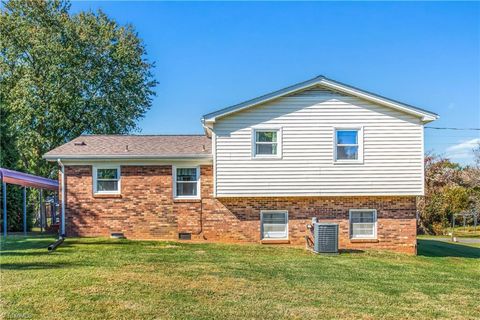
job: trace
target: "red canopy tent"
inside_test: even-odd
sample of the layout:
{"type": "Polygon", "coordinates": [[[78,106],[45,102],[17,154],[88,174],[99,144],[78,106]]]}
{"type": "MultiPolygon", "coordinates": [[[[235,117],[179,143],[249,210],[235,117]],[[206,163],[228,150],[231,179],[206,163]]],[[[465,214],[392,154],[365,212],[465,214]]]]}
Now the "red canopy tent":
{"type": "Polygon", "coordinates": [[[26,219],[26,187],[31,187],[36,188],[42,190],[51,190],[58,191],[59,185],[58,181],[42,177],[24,173],[8,169],[0,168],[0,177],[2,181],[3,201],[3,230],[5,238],[7,234],[7,202],[6,198],[7,192],[7,183],[12,184],[23,186],[23,228],[25,235],[27,230],[26,219]]]}

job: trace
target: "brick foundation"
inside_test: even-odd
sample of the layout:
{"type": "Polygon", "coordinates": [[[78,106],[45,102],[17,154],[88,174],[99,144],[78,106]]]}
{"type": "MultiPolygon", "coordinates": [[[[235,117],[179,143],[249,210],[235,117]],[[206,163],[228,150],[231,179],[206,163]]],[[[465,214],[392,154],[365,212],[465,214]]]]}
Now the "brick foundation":
{"type": "Polygon", "coordinates": [[[166,166],[121,166],[121,196],[94,197],[92,187],[92,166],[66,166],[66,223],[68,236],[108,236],[113,232],[123,232],[127,238],[138,239],[178,239],[178,232],[192,233],[192,240],[231,242],[260,242],[260,210],[269,209],[277,209],[288,210],[289,220],[289,242],[295,245],[305,245],[306,224],[310,223],[312,217],[316,217],[321,221],[338,222],[340,227],[339,246],[343,249],[379,249],[416,254],[416,210],[415,197],[345,197],[213,198],[212,166],[201,166],[201,200],[174,200],[172,194],[172,167],[166,166]],[[377,210],[378,221],[377,240],[365,242],[351,241],[349,235],[349,208],[369,208],[377,210]]]}

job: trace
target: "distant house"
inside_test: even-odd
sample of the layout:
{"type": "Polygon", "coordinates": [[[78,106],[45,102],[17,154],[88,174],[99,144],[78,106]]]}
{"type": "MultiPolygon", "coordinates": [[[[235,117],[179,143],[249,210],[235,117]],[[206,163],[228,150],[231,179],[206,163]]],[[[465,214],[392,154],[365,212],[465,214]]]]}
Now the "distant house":
{"type": "Polygon", "coordinates": [[[436,114],[355,88],[321,76],[206,115],[202,119],[205,135],[83,135],[45,154],[45,159],[58,162],[64,169],[66,234],[73,236],[108,236],[121,231],[128,239],[188,239],[204,241],[279,243],[304,244],[307,225],[314,216],[320,220],[340,223],[340,248],[382,249],[411,253],[416,251],[416,196],[423,195],[424,124],[439,118],[436,114]]]}

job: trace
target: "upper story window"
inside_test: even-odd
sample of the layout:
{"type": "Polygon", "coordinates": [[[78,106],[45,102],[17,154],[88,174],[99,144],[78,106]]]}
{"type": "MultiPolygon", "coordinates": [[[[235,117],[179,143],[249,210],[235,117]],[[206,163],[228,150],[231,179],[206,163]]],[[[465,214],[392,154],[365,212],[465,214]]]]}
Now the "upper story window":
{"type": "Polygon", "coordinates": [[[263,158],[275,158],[280,156],[281,146],[281,129],[254,129],[254,135],[253,139],[254,144],[253,153],[254,157],[263,158]]]}
{"type": "Polygon", "coordinates": [[[93,169],[93,188],[95,194],[120,194],[120,166],[95,166],[93,169]]]}
{"type": "Polygon", "coordinates": [[[348,163],[352,162],[357,163],[363,161],[363,130],[358,128],[353,129],[335,129],[335,135],[334,158],[335,162],[343,162],[348,163]]]}
{"type": "Polygon", "coordinates": [[[198,167],[174,167],[174,198],[199,198],[200,190],[200,182],[199,184],[200,171],[198,167]]]}
{"type": "Polygon", "coordinates": [[[351,239],[375,239],[377,236],[377,215],[376,210],[372,209],[351,209],[349,213],[350,213],[350,235],[351,239]]]}

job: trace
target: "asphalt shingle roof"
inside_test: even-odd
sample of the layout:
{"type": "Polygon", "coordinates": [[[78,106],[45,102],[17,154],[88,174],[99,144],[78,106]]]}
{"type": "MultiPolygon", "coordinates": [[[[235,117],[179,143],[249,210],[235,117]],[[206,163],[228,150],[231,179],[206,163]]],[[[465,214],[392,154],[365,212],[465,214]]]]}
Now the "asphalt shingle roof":
{"type": "Polygon", "coordinates": [[[170,158],[204,158],[211,157],[211,141],[206,135],[82,135],[67,143],[56,148],[48,152],[43,157],[47,159],[66,158],[170,158]]]}

